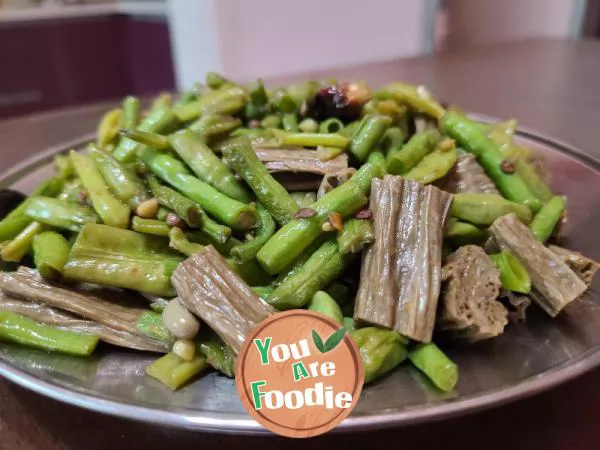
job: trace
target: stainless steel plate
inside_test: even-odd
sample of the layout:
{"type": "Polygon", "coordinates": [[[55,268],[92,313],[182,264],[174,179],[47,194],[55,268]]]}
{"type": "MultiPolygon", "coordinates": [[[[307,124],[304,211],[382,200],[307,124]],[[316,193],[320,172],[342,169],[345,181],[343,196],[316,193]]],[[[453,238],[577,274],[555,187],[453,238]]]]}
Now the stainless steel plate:
{"type": "MultiPolygon", "coordinates": [[[[365,388],[355,412],[334,431],[344,431],[392,426],[448,417],[497,405],[541,391],[579,375],[600,363],[600,284],[599,279],[585,297],[569,307],[556,319],[552,320],[532,307],[526,324],[511,325],[505,334],[494,340],[465,348],[447,349],[460,368],[461,377],[456,393],[444,395],[435,392],[420,375],[407,364],[379,382],[365,388]]],[[[0,375],[41,394],[69,403],[104,413],[167,425],[200,430],[245,433],[261,433],[263,429],[247,415],[236,393],[233,381],[212,373],[175,393],[144,375],[144,368],[154,357],[106,347],[92,359],[85,359],[53,355],[7,344],[0,344],[0,375]]],[[[568,247],[580,251],[593,258],[600,259],[600,242],[595,234],[600,218],[600,163],[583,152],[531,132],[521,131],[519,139],[523,144],[547,155],[555,192],[567,195],[569,200],[569,218],[566,229],[568,247]]],[[[0,186],[10,186],[27,192],[39,181],[52,172],[49,162],[53,154],[85,142],[85,138],[48,151],[14,169],[0,178],[0,186]]]]}

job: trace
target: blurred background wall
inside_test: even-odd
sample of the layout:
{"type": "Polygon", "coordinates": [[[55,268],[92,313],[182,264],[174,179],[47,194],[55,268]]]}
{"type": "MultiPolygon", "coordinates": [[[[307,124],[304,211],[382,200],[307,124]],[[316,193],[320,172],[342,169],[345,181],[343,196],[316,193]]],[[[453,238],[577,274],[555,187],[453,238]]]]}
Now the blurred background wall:
{"type": "Polygon", "coordinates": [[[190,10],[190,0],[171,0],[169,11],[173,26],[174,47],[177,55],[176,60],[182,62],[177,71],[179,83],[187,87],[198,77],[193,74],[204,73],[208,67],[245,80],[259,76],[270,77],[327,68],[420,55],[425,52],[426,44],[430,37],[437,2],[426,0],[335,0],[280,1],[276,0],[198,0],[190,10]],[[215,25],[211,27],[212,35],[205,35],[206,29],[192,26],[210,14],[215,25]],[[197,57],[207,45],[206,52],[213,55],[212,42],[218,43],[215,56],[205,60],[197,57]],[[202,33],[202,42],[197,38],[202,33]],[[177,33],[180,28],[186,32],[177,33]],[[198,43],[199,47],[190,42],[198,43]]]}
{"type": "Polygon", "coordinates": [[[424,55],[435,51],[454,51],[501,42],[543,37],[564,38],[597,37],[600,31],[600,0],[305,0],[298,2],[279,0],[90,0],[0,0],[0,118],[96,101],[117,99],[129,93],[141,95],[190,86],[211,69],[241,81],[259,77],[270,78],[292,74],[424,55]]]}
{"type": "Polygon", "coordinates": [[[458,49],[489,44],[533,38],[547,37],[556,38],[579,37],[588,2],[579,0],[502,0],[498,1],[480,0],[460,0],[447,2],[448,21],[451,25],[451,33],[447,35],[446,49],[458,49]]]}

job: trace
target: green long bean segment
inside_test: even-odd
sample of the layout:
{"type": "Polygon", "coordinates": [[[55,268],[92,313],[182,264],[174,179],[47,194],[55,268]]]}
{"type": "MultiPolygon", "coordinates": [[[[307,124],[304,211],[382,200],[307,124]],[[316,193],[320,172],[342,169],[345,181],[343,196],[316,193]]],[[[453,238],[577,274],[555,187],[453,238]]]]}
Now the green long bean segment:
{"type": "MultiPolygon", "coordinates": [[[[261,285],[270,283],[271,279],[257,263],[253,260],[242,262],[230,257],[226,259],[227,264],[245,281],[250,285],[261,285]]],[[[203,250],[205,245],[198,243],[190,242],[182,231],[176,228],[172,228],[169,233],[170,243],[170,247],[188,256],[190,256],[203,250]]],[[[226,253],[224,248],[215,247],[222,253],[226,253]]]]}
{"type": "MultiPolygon", "coordinates": [[[[20,233],[34,220],[26,214],[26,210],[29,203],[28,198],[22,202],[4,218],[0,222],[0,242],[10,241],[20,233]]],[[[59,177],[54,177],[45,180],[34,189],[31,196],[40,196],[52,198],[58,196],[61,192],[65,183],[63,178],[59,177]]]]}
{"type": "MultiPolygon", "coordinates": [[[[201,209],[199,205],[183,195],[172,189],[159,183],[153,176],[149,176],[148,181],[153,193],[160,203],[162,205],[172,210],[190,226],[198,228],[208,236],[216,243],[223,244],[229,239],[232,231],[229,227],[222,225],[212,219],[201,209]]],[[[166,221],[166,217],[162,219],[166,221]]]]}
{"type": "MultiPolygon", "coordinates": [[[[182,105],[176,106],[173,110],[176,117],[182,122],[187,122],[198,119],[203,113],[222,114],[235,114],[244,108],[248,100],[248,95],[244,90],[237,86],[224,86],[216,90],[207,93],[203,95],[195,101],[182,105]]],[[[147,132],[152,130],[143,130],[147,132]]]]}
{"type": "Polygon", "coordinates": [[[554,196],[545,204],[533,218],[529,226],[531,230],[538,240],[544,242],[550,238],[559,222],[562,218],[566,207],[566,200],[561,196],[554,196]]]}
{"type": "Polygon", "coordinates": [[[454,195],[451,213],[453,217],[477,225],[491,225],[497,218],[510,213],[514,213],[523,222],[527,224],[531,221],[532,217],[531,212],[526,206],[507,200],[500,196],[494,194],[478,193],[462,193],[454,195]]]}
{"type": "Polygon", "coordinates": [[[298,103],[296,99],[291,95],[289,89],[284,89],[280,88],[273,91],[269,94],[271,104],[276,110],[284,115],[289,114],[296,114],[302,105],[298,103]]]}
{"type": "Polygon", "coordinates": [[[345,223],[343,232],[339,233],[337,240],[339,251],[343,254],[360,252],[364,246],[374,242],[375,238],[371,222],[370,220],[350,219],[345,223]]]}
{"type": "MultiPolygon", "coordinates": [[[[301,307],[308,303],[315,293],[329,285],[356,257],[357,253],[343,253],[334,239],[329,239],[313,251],[306,252],[306,257],[300,259],[297,264],[280,282],[277,287],[269,297],[268,302],[279,309],[287,309],[295,307],[301,307]]],[[[337,242],[348,242],[367,241],[370,230],[366,230],[362,227],[351,227],[344,228],[337,242]]]]}
{"type": "Polygon", "coordinates": [[[49,197],[38,196],[36,197],[30,197],[26,202],[26,206],[24,210],[25,215],[38,222],[58,228],[64,229],[77,232],[87,223],[95,223],[99,221],[98,217],[92,209],[88,207],[77,205],[49,197]]]}
{"type": "Polygon", "coordinates": [[[223,153],[231,166],[246,182],[250,187],[260,202],[279,224],[285,224],[289,222],[298,209],[297,205],[286,189],[278,182],[274,179],[260,160],[252,148],[250,141],[244,137],[238,137],[230,140],[223,146],[223,153]]]}
{"type": "Polygon", "coordinates": [[[188,382],[207,368],[208,364],[204,356],[197,356],[191,361],[186,361],[173,353],[169,353],[154,362],[146,368],[146,373],[171,389],[176,390],[188,382]]]}
{"type": "Polygon", "coordinates": [[[208,72],[205,77],[205,81],[207,86],[211,89],[215,90],[220,88],[227,83],[227,80],[221,75],[215,72],[208,72]]]}
{"type": "Polygon", "coordinates": [[[411,350],[408,356],[413,365],[426,375],[433,384],[441,390],[448,393],[454,389],[458,381],[458,369],[455,363],[448,358],[434,343],[428,343],[426,344],[417,344],[415,348],[411,350]]]}
{"type": "Polygon", "coordinates": [[[316,200],[317,196],[315,192],[293,192],[289,194],[294,200],[297,204],[299,208],[307,208],[311,206],[316,200]]]}
{"type": "Polygon", "coordinates": [[[351,332],[352,337],[358,346],[365,371],[365,378],[364,382],[368,383],[385,375],[407,358],[407,352],[406,348],[407,340],[399,334],[394,331],[375,327],[366,327],[351,332]]]}
{"type": "Polygon", "coordinates": [[[271,295],[275,288],[274,286],[256,286],[252,287],[253,292],[255,293],[264,300],[265,300],[271,295]]]}
{"type": "Polygon", "coordinates": [[[0,251],[0,255],[3,261],[12,262],[19,262],[29,253],[32,247],[35,237],[46,229],[44,225],[38,222],[32,222],[0,251]]]}
{"type": "Polygon", "coordinates": [[[514,166],[515,172],[524,182],[533,194],[543,203],[548,202],[554,195],[546,183],[540,176],[535,169],[526,159],[523,149],[516,147],[513,143],[513,137],[515,133],[517,125],[516,121],[513,120],[492,125],[488,133],[488,137],[498,146],[500,151],[514,166]]]}
{"type": "Polygon", "coordinates": [[[294,133],[299,131],[299,126],[298,119],[295,113],[287,113],[282,116],[282,125],[283,129],[287,132],[294,133]]]}
{"type": "Polygon", "coordinates": [[[407,179],[415,180],[423,184],[429,184],[446,176],[456,164],[457,158],[457,152],[452,139],[440,142],[434,151],[424,156],[413,168],[403,175],[407,179]]]}
{"type": "Polygon", "coordinates": [[[194,243],[189,241],[185,235],[183,231],[177,228],[173,228],[168,231],[169,241],[169,246],[173,249],[189,257],[190,256],[203,250],[205,246],[199,243],[194,243]]]}
{"type": "Polygon", "coordinates": [[[13,239],[29,225],[33,220],[26,215],[25,215],[25,202],[15,209],[0,222],[0,242],[4,242],[13,239]]]}
{"type": "Polygon", "coordinates": [[[65,278],[77,281],[126,288],[157,295],[171,296],[175,293],[170,281],[170,275],[183,258],[177,253],[168,248],[168,241],[164,239],[157,239],[153,236],[99,224],[88,224],[82,230],[75,241],[64,269],[65,278]]]}
{"type": "Polygon", "coordinates": [[[401,148],[403,144],[406,137],[406,133],[402,131],[399,127],[394,126],[388,129],[387,129],[382,138],[379,146],[382,152],[385,154],[389,153],[392,150],[401,148]]]}
{"type": "Polygon", "coordinates": [[[390,149],[387,155],[387,171],[392,174],[398,175],[407,172],[415,166],[429,153],[433,151],[440,138],[438,131],[429,131],[420,134],[416,134],[409,140],[405,146],[397,146],[390,149]]]}
{"type": "Polygon", "coordinates": [[[328,316],[341,325],[343,324],[343,314],[341,309],[338,304],[330,295],[323,291],[317,291],[313,296],[308,305],[308,309],[328,316]]]}
{"type": "Polygon", "coordinates": [[[326,242],[318,249],[314,252],[298,271],[289,277],[276,288],[267,300],[272,305],[280,310],[299,308],[305,306],[311,299],[316,292],[322,289],[338,277],[353,258],[354,254],[343,255],[339,252],[337,244],[334,239],[326,242]]]}
{"type": "Polygon", "coordinates": [[[288,267],[278,275],[273,283],[275,286],[279,286],[281,284],[286,281],[296,273],[301,270],[302,267],[311,256],[314,252],[320,248],[322,244],[330,238],[328,235],[323,235],[318,238],[305,250],[297,257],[294,260],[290,266],[288,267]]]}
{"type": "Polygon", "coordinates": [[[132,230],[140,233],[158,236],[169,236],[170,227],[163,221],[152,219],[148,219],[142,218],[138,216],[134,216],[132,220],[131,228],[132,230]]]}
{"type": "Polygon", "coordinates": [[[238,118],[227,115],[205,114],[196,121],[190,124],[188,128],[199,136],[205,143],[210,143],[225,137],[242,125],[242,121],[238,118]]]}
{"type": "Polygon", "coordinates": [[[445,232],[445,238],[456,247],[471,244],[481,244],[487,237],[486,231],[470,223],[460,221],[454,218],[452,218],[447,221],[445,232]]]}
{"type": "Polygon", "coordinates": [[[92,159],[88,156],[72,151],[71,150],[70,156],[76,171],[80,178],[89,195],[94,208],[105,224],[121,228],[127,228],[129,224],[130,208],[112,195],[92,159]]]}
{"type": "Polygon", "coordinates": [[[204,213],[198,205],[188,198],[174,190],[165,186],[161,185],[155,177],[151,176],[147,178],[150,187],[154,195],[162,205],[173,210],[180,217],[191,227],[200,227],[205,217],[204,213]]]}
{"type": "Polygon", "coordinates": [[[334,147],[317,147],[317,158],[321,161],[328,161],[333,159],[341,155],[344,151],[343,149],[334,147]]]}
{"type": "Polygon", "coordinates": [[[89,155],[93,160],[98,170],[102,176],[105,182],[115,196],[122,202],[129,205],[133,210],[142,202],[150,198],[147,188],[139,177],[119,162],[110,154],[99,149],[93,147],[89,149],[89,155]]]}
{"type": "Polygon", "coordinates": [[[224,224],[236,230],[247,230],[257,225],[258,219],[255,207],[241,202],[225,195],[210,185],[189,174],[189,172],[181,162],[171,156],[145,146],[139,153],[140,157],[153,173],[192,200],[196,202],[204,209],[224,224]]]}
{"type": "Polygon", "coordinates": [[[172,107],[172,101],[173,99],[171,94],[167,92],[162,92],[153,99],[149,112],[150,114],[154,111],[172,107]]]}
{"type": "Polygon", "coordinates": [[[213,152],[209,147],[190,130],[183,130],[170,136],[169,141],[176,152],[198,177],[218,190],[229,197],[245,203],[250,202],[250,197],[244,187],[235,177],[228,168],[213,152]]]}
{"type": "Polygon", "coordinates": [[[260,250],[257,255],[258,260],[268,273],[275,274],[280,273],[287,267],[324,231],[322,227],[324,223],[332,213],[336,213],[345,218],[358,211],[367,204],[366,195],[369,191],[372,178],[376,175],[376,168],[368,163],[363,166],[352,176],[350,180],[334,189],[315,202],[310,209],[315,212],[313,216],[293,220],[279,229],[260,250]]]}
{"type": "Polygon", "coordinates": [[[98,126],[96,142],[99,146],[104,147],[114,142],[117,137],[122,120],[122,109],[114,109],[107,112],[102,118],[98,126]]]}
{"type": "Polygon", "coordinates": [[[439,119],[445,112],[444,108],[439,104],[423,86],[416,86],[398,82],[387,85],[375,95],[380,98],[391,98],[414,109],[419,112],[426,114],[434,118],[439,119]]]}
{"type": "MultiPolygon", "coordinates": [[[[62,201],[65,201],[69,203],[80,204],[87,204],[88,197],[84,187],[81,181],[78,177],[74,177],[66,183],[63,189],[61,192],[56,198],[62,201]]],[[[66,157],[68,158],[70,162],[70,158],[66,157]]]]}
{"type": "Polygon", "coordinates": [[[140,144],[146,145],[156,149],[163,150],[167,150],[171,148],[171,146],[168,137],[155,133],[148,132],[134,129],[121,129],[121,135],[136,142],[140,144]]]}
{"type": "Polygon", "coordinates": [[[376,116],[366,116],[361,123],[358,129],[354,134],[349,143],[349,150],[359,161],[364,162],[367,158],[369,154],[377,145],[387,130],[392,125],[392,120],[386,116],[376,116]]]}
{"type": "Polygon", "coordinates": [[[123,111],[121,121],[121,128],[134,128],[138,126],[140,115],[140,101],[135,97],[131,96],[127,96],[123,101],[121,107],[123,111]]]}
{"type": "Polygon", "coordinates": [[[372,151],[367,158],[367,162],[376,167],[381,174],[381,175],[385,175],[387,172],[386,157],[382,152],[378,151],[372,151]]]}
{"type": "MultiPolygon", "coordinates": [[[[261,79],[257,79],[249,85],[246,89],[249,94],[249,102],[246,106],[245,115],[250,119],[260,119],[265,117],[268,112],[269,108],[268,106],[269,100],[263,81],[261,79]]],[[[263,125],[264,129],[269,127],[263,125]]]]}
{"type": "Polygon", "coordinates": [[[265,129],[277,129],[281,128],[282,124],[282,123],[281,119],[279,115],[266,115],[260,122],[261,127],[265,129]]]}
{"type": "Polygon", "coordinates": [[[67,155],[59,154],[54,157],[53,163],[56,173],[55,178],[65,181],[69,180],[73,175],[74,169],[72,163],[67,155]]]}
{"type": "Polygon", "coordinates": [[[88,356],[94,352],[98,342],[98,336],[77,333],[59,329],[53,326],[42,324],[30,319],[9,311],[0,311],[0,340],[11,342],[52,352],[57,352],[77,356],[88,356]]]}
{"type": "Polygon", "coordinates": [[[325,120],[319,124],[319,133],[338,133],[345,127],[342,121],[336,118],[330,118],[325,120]]]}
{"type": "Polygon", "coordinates": [[[166,327],[163,322],[162,316],[160,313],[153,311],[143,311],[138,318],[136,324],[136,329],[149,337],[166,343],[171,346],[176,342],[176,338],[166,327]]]}
{"type": "MultiPolygon", "coordinates": [[[[160,107],[151,111],[142,121],[136,129],[143,132],[157,133],[166,134],[177,129],[180,123],[169,107],[160,107]]],[[[118,146],[114,151],[113,156],[119,161],[123,163],[129,163],[133,161],[141,144],[132,140],[127,138],[122,138],[118,146]]]]}
{"type": "MultiPolygon", "coordinates": [[[[154,236],[169,237],[172,229],[166,222],[155,219],[147,219],[136,216],[132,218],[131,230],[140,233],[154,236]]],[[[185,237],[193,242],[205,242],[210,243],[210,242],[206,235],[200,232],[193,230],[195,231],[189,231],[185,233],[185,237]]]]}
{"type": "Polygon", "coordinates": [[[348,138],[336,133],[290,133],[279,130],[273,130],[274,135],[280,146],[292,146],[315,147],[323,146],[326,147],[334,147],[345,148],[348,146],[349,142],[348,138]]]}
{"type": "Polygon", "coordinates": [[[499,253],[489,255],[491,259],[498,268],[500,272],[500,278],[502,285],[504,288],[518,293],[529,294],[531,290],[531,280],[526,270],[516,257],[509,251],[506,250],[499,253]]]}
{"type": "Polygon", "coordinates": [[[198,344],[200,353],[205,357],[208,364],[212,367],[228,377],[233,378],[235,374],[235,355],[231,349],[222,340],[215,336],[207,340],[203,340],[198,344]]]}
{"type": "Polygon", "coordinates": [[[534,214],[540,209],[542,205],[539,199],[535,197],[520,177],[516,174],[507,169],[505,158],[496,146],[476,124],[465,116],[453,111],[448,111],[440,119],[440,128],[457,141],[461,147],[473,154],[489,176],[507,199],[528,206],[534,214]]]}
{"type": "Polygon", "coordinates": [[[173,106],[178,106],[188,104],[198,99],[199,95],[200,86],[196,84],[194,87],[188,90],[181,93],[176,102],[173,106]]]}
{"type": "Polygon", "coordinates": [[[57,279],[61,278],[69,256],[70,246],[67,240],[59,233],[51,231],[46,231],[35,236],[33,240],[33,245],[34,263],[39,273],[44,277],[50,279],[57,279]]]}
{"type": "Polygon", "coordinates": [[[247,262],[255,258],[256,254],[274,233],[276,226],[275,222],[267,210],[259,203],[256,208],[260,218],[260,225],[256,228],[254,236],[249,240],[232,248],[230,252],[231,256],[241,263],[247,262]]]}
{"type": "Polygon", "coordinates": [[[41,183],[32,191],[31,196],[38,196],[55,197],[59,195],[63,188],[65,183],[64,179],[60,177],[53,177],[46,180],[41,183]]]}

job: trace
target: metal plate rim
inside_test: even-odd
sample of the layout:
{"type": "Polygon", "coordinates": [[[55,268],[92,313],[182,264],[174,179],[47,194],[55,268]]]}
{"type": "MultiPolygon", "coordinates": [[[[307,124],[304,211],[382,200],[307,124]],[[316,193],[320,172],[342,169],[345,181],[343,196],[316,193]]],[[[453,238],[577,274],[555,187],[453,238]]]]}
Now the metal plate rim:
{"type": "MultiPolygon", "coordinates": [[[[443,404],[428,407],[421,410],[408,410],[392,413],[381,413],[371,416],[349,417],[331,432],[335,433],[386,428],[395,426],[429,422],[476,412],[499,406],[531,396],[573,379],[600,365],[600,345],[584,353],[574,361],[568,361],[552,372],[545,372],[509,388],[502,388],[443,404]]],[[[123,403],[73,391],[43,380],[19,370],[0,360],[0,375],[22,387],[42,395],[64,403],[112,416],[177,428],[219,433],[252,434],[271,434],[252,419],[228,419],[226,414],[212,412],[211,415],[189,414],[173,411],[163,411],[152,408],[123,403]]]]}
{"type": "MultiPolygon", "coordinates": [[[[332,431],[334,433],[384,428],[440,420],[492,408],[536,394],[573,379],[600,365],[600,346],[595,346],[576,357],[513,386],[500,388],[421,409],[407,409],[402,411],[361,416],[348,418],[332,431]]],[[[44,396],[75,406],[101,413],[143,422],[154,423],[165,426],[218,433],[243,434],[271,434],[250,418],[245,419],[231,418],[226,413],[192,414],[186,411],[164,411],[149,407],[100,398],[96,396],[75,391],[44,380],[14,367],[0,359],[0,375],[20,386],[44,396]]],[[[44,163],[53,155],[66,151],[70,148],[80,146],[93,139],[94,133],[89,133],[73,140],[53,146],[45,151],[17,165],[0,175],[0,179],[5,180],[19,176],[22,171],[44,163]]],[[[557,151],[567,154],[595,169],[600,169],[600,161],[587,153],[564,142],[526,127],[519,127],[517,134],[549,145],[557,151]]],[[[498,122],[495,117],[474,113],[471,117],[484,122],[498,122]]]]}

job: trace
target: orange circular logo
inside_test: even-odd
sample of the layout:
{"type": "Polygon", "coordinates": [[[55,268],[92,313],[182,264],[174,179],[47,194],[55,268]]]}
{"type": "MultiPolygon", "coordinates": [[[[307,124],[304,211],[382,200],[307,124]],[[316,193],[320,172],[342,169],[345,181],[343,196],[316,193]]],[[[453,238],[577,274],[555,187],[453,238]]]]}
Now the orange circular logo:
{"type": "Polygon", "coordinates": [[[329,431],[347,417],[358,401],[363,386],[364,369],[358,348],[344,328],[325,315],[305,310],[292,310],[277,314],[260,323],[247,338],[237,359],[236,368],[236,387],[244,405],[252,417],[270,431],[288,437],[303,438],[315,436],[329,431]]]}

